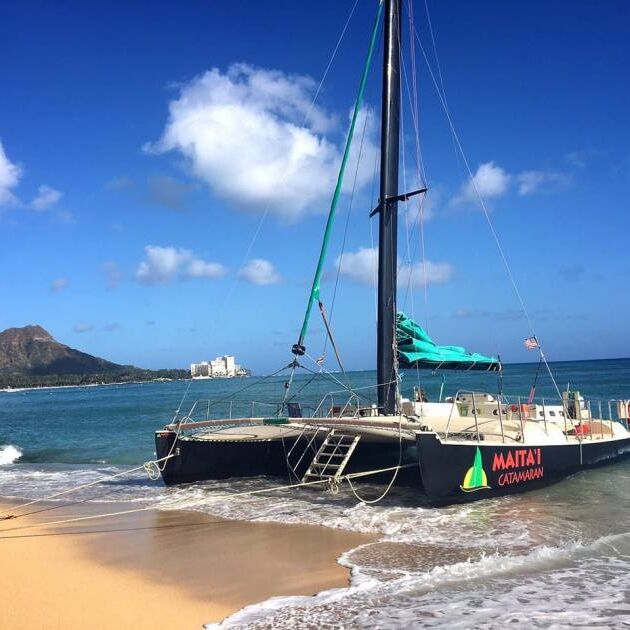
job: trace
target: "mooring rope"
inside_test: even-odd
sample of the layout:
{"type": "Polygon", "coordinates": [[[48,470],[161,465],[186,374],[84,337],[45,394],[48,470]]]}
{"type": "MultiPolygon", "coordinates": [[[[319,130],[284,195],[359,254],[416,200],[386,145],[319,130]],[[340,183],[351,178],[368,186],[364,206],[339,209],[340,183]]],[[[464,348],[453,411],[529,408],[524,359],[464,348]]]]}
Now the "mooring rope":
{"type": "MultiPolygon", "coordinates": [[[[104,476],[100,479],[77,486],[43,497],[38,498],[0,512],[0,520],[7,520],[29,515],[31,512],[20,514],[13,514],[13,512],[20,510],[24,508],[44,501],[48,501],[71,493],[85,488],[92,487],[107,481],[118,478],[143,469],[147,471],[147,466],[153,465],[159,468],[159,464],[175,456],[176,455],[170,453],[163,458],[148,461],[137,467],[111,475],[104,476]]],[[[64,505],[51,507],[50,509],[56,509],[64,505]]]]}
{"type": "MultiPolygon", "coordinates": [[[[231,493],[204,498],[192,503],[185,503],[175,501],[169,504],[145,506],[145,507],[100,514],[95,514],[86,516],[72,517],[55,521],[51,521],[40,523],[34,523],[13,527],[0,529],[2,533],[34,528],[39,527],[49,527],[93,520],[98,519],[151,511],[163,508],[172,508],[179,507],[187,509],[205,503],[222,499],[235,499],[282,490],[288,490],[303,487],[325,484],[332,485],[333,479],[326,478],[319,480],[266,488],[238,493],[231,493]]],[[[416,466],[416,463],[408,464],[350,474],[341,476],[338,481],[350,481],[350,480],[416,466]]],[[[8,536],[0,536],[0,538],[12,538],[8,536]]]]}

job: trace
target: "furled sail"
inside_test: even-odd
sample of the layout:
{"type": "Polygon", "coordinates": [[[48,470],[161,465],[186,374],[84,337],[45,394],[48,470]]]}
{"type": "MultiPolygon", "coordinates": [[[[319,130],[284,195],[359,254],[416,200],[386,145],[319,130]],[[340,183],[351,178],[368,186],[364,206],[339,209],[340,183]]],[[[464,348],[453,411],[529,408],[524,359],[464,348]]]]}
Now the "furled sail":
{"type": "Polygon", "coordinates": [[[497,358],[475,353],[469,353],[463,347],[455,346],[437,346],[424,329],[400,311],[396,318],[396,336],[399,362],[401,367],[421,367],[433,369],[469,370],[490,371],[501,371],[501,363],[497,358]]]}

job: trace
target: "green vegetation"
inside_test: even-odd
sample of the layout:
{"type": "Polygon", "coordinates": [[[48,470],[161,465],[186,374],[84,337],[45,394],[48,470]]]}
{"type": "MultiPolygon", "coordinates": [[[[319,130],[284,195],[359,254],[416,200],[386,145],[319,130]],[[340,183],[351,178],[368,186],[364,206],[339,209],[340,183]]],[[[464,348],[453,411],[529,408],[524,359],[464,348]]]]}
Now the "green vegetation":
{"type": "Polygon", "coordinates": [[[13,388],[22,388],[56,386],[63,386],[136,382],[158,380],[173,380],[190,378],[189,370],[177,369],[149,370],[131,367],[118,371],[93,374],[68,374],[36,375],[0,373],[0,389],[13,388]]]}

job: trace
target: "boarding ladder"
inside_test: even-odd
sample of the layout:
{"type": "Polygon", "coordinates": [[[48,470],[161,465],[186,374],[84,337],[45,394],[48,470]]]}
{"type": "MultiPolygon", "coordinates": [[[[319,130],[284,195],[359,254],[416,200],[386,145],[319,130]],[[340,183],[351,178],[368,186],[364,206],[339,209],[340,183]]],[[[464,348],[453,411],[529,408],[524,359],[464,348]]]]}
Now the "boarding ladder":
{"type": "Polygon", "coordinates": [[[338,484],[341,476],[360,439],[360,435],[351,435],[336,433],[333,428],[327,435],[316,454],[302,479],[303,483],[317,479],[321,480],[328,479],[331,483],[331,487],[338,484]]]}

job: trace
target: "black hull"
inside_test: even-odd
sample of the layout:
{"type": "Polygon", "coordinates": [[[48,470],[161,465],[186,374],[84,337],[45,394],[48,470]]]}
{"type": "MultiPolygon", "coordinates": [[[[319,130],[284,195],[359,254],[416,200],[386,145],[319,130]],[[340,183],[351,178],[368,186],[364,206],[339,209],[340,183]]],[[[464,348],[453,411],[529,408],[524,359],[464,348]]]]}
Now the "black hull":
{"type": "Polygon", "coordinates": [[[417,436],[420,470],[424,491],[432,504],[437,505],[466,502],[528,491],[557,482],[578,471],[610,463],[630,455],[630,438],[603,441],[585,442],[577,444],[529,446],[519,445],[509,446],[479,443],[442,443],[434,433],[424,433],[417,436]]]}
{"type": "MultiPolygon", "coordinates": [[[[162,477],[165,484],[170,485],[220,479],[259,476],[281,477],[295,481],[303,476],[313,457],[313,453],[306,454],[299,465],[295,466],[301,454],[291,456],[295,470],[295,475],[288,469],[286,453],[291,449],[295,439],[238,441],[221,441],[186,439],[177,439],[175,432],[163,431],[156,433],[156,451],[158,460],[170,454],[177,455],[165,462],[162,477]]],[[[401,458],[399,443],[394,441],[385,443],[363,442],[358,444],[344,473],[356,473],[397,466],[401,458]]],[[[409,470],[401,471],[397,480],[409,484],[420,484],[419,470],[415,467],[409,470]]],[[[402,464],[417,462],[416,446],[412,444],[402,448],[402,464]]],[[[369,481],[391,480],[392,471],[380,475],[369,476],[369,481]]]]}

